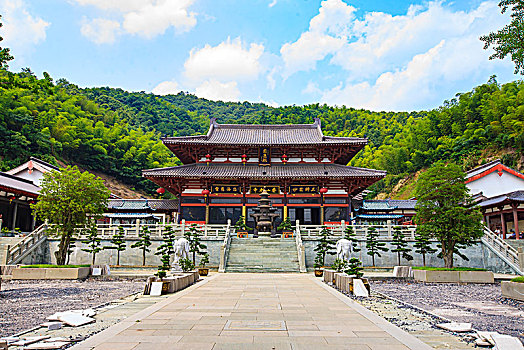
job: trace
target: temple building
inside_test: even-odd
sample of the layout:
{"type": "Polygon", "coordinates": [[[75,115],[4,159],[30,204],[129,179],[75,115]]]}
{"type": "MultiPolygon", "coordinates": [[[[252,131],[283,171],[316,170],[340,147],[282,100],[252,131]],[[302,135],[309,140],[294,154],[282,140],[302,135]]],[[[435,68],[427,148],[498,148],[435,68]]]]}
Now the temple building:
{"type": "Polygon", "coordinates": [[[225,224],[229,218],[234,224],[242,214],[247,218],[249,226],[253,225],[251,214],[258,201],[260,192],[265,188],[271,194],[270,198],[279,215],[277,222],[288,216],[292,221],[299,220],[301,224],[317,224],[333,223],[350,220],[352,198],[387,174],[383,171],[345,166],[367,143],[366,138],[324,136],[319,118],[312,124],[290,125],[263,125],[219,124],[212,118],[207,135],[163,138],[163,142],[180,160],[184,165],[173,167],[144,170],[142,175],[179,197],[178,207],[179,219],[196,223],[225,224]]]}

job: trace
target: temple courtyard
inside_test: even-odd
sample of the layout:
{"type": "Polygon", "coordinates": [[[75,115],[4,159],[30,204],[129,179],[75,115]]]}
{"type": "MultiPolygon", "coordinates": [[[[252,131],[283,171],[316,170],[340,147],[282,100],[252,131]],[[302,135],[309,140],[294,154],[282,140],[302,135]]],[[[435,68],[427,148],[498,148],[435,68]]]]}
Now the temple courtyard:
{"type": "Polygon", "coordinates": [[[216,274],[187,289],[172,295],[77,345],[72,349],[164,349],[349,349],[398,350],[413,349],[422,350],[430,347],[347,297],[308,274],[216,274]]]}

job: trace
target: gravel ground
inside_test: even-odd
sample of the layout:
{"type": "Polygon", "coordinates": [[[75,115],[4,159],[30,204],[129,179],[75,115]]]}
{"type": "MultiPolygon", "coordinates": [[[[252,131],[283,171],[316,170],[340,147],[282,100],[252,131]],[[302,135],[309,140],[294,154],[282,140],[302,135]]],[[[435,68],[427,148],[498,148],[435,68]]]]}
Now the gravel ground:
{"type": "Polygon", "coordinates": [[[94,307],[105,304],[111,301],[143,290],[144,280],[111,280],[89,279],[85,281],[44,280],[34,281],[3,281],[0,296],[0,337],[11,335],[36,326],[46,321],[46,317],[56,312],[65,311],[73,309],[82,309],[94,307]]]}
{"type": "Polygon", "coordinates": [[[518,337],[524,342],[524,303],[502,297],[500,284],[448,284],[422,283],[392,280],[384,281],[371,281],[372,290],[379,292],[456,322],[465,322],[472,323],[475,329],[485,331],[493,331],[518,337]]]}

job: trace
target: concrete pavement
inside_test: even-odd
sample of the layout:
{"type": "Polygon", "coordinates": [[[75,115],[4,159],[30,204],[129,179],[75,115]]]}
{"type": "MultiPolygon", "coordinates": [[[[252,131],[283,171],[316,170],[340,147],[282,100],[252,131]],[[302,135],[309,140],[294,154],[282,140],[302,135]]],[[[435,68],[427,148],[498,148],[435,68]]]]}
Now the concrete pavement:
{"type": "Polygon", "coordinates": [[[432,348],[366,309],[308,274],[246,274],[216,274],[144,310],[73,347],[76,350],[94,349],[98,350],[183,349],[342,349],[377,350],[423,350],[432,348]]]}

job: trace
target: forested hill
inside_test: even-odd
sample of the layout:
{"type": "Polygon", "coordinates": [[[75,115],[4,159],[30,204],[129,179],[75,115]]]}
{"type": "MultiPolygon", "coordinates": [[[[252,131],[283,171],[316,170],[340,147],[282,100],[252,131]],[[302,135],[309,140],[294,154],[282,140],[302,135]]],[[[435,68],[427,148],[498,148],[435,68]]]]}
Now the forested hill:
{"type": "Polygon", "coordinates": [[[161,135],[178,136],[199,134],[207,132],[210,117],[216,117],[219,123],[311,123],[315,117],[321,117],[324,134],[336,136],[367,136],[371,143],[352,160],[352,165],[384,169],[389,173],[388,178],[376,187],[389,189],[399,180],[440,159],[456,161],[468,169],[490,158],[500,156],[507,165],[522,169],[524,144],[524,86],[521,80],[500,86],[494,78],[469,92],[458,95],[435,110],[409,113],[375,112],[315,104],[304,106],[290,106],[275,108],[259,103],[231,103],[209,101],[186,93],[164,96],[111,88],[80,88],[62,79],[56,82],[47,74],[40,80],[28,69],[16,74],[0,69],[0,170],[5,170],[24,162],[31,154],[53,163],[59,160],[108,174],[131,186],[153,195],[155,185],[141,178],[141,169],[179,164],[178,160],[160,142],[161,135]]]}

